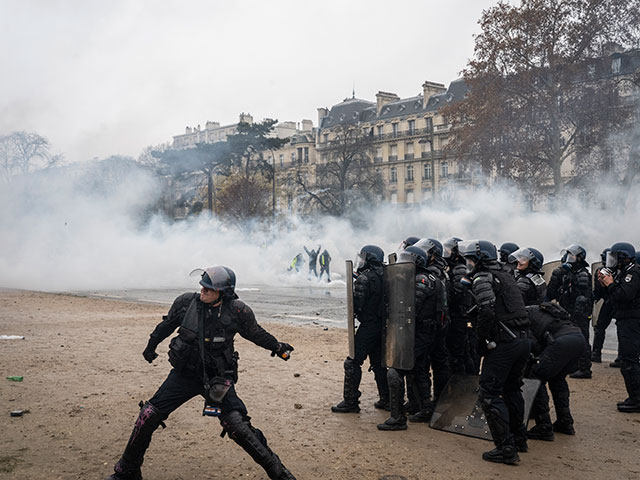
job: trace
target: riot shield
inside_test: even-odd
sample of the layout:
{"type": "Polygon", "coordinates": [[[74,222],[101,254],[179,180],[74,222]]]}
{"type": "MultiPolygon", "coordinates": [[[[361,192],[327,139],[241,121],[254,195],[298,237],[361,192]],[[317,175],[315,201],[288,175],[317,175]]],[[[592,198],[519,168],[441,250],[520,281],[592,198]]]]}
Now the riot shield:
{"type": "Polygon", "coordinates": [[[555,261],[549,262],[543,265],[541,270],[542,270],[544,278],[544,279],[548,285],[551,278],[551,274],[556,268],[561,266],[562,264],[561,260],[557,260],[555,261]]]}
{"type": "Polygon", "coordinates": [[[346,264],[346,276],[345,274],[347,309],[347,322],[348,344],[349,351],[348,356],[353,359],[355,358],[355,323],[354,314],[353,291],[353,262],[347,259],[346,264]]]}
{"type": "MultiPolygon", "coordinates": [[[[430,428],[487,440],[492,440],[492,436],[485,419],[484,413],[477,403],[479,376],[473,376],[453,375],[439,398],[433,415],[430,422],[430,428]]],[[[524,379],[522,390],[525,403],[524,419],[528,419],[534,399],[541,382],[536,379],[524,379]]]]}
{"type": "Polygon", "coordinates": [[[397,260],[397,252],[396,254],[395,252],[388,255],[388,263],[391,264],[395,264],[397,260]]]}
{"type": "Polygon", "coordinates": [[[414,365],[415,321],[415,265],[411,263],[396,263],[384,266],[384,275],[383,280],[385,297],[387,304],[387,315],[384,346],[385,350],[385,367],[406,370],[412,369],[414,365]]]}
{"type": "MultiPolygon", "coordinates": [[[[592,314],[592,324],[594,327],[597,323],[598,319],[602,306],[604,302],[604,299],[600,299],[594,303],[592,314]]],[[[594,288],[597,281],[596,272],[599,269],[603,267],[602,262],[595,262],[591,264],[592,284],[592,289],[594,288]]]]}

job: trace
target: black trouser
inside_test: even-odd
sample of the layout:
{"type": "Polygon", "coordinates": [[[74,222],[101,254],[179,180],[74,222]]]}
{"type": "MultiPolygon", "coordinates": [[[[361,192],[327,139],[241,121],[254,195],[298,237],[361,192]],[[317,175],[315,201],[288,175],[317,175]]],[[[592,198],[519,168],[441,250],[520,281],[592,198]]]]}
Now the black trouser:
{"type": "Polygon", "coordinates": [[[468,375],[478,375],[480,371],[481,357],[479,353],[477,332],[475,327],[467,329],[467,350],[465,353],[465,373],[468,375]]]}
{"type": "Polygon", "coordinates": [[[440,395],[445,388],[450,376],[449,361],[449,353],[446,346],[446,342],[448,327],[436,328],[433,344],[428,353],[426,366],[425,364],[426,375],[429,376],[429,367],[433,372],[433,398],[436,402],[440,395]]]}
{"type": "Polygon", "coordinates": [[[586,342],[585,347],[581,356],[579,360],[579,370],[585,372],[591,372],[591,347],[589,343],[590,329],[590,317],[581,316],[576,319],[577,326],[581,329],[583,335],[586,342]]]}
{"type": "Polygon", "coordinates": [[[326,273],[328,282],[329,281],[331,281],[330,276],[329,266],[328,265],[326,266],[321,266],[321,268],[319,278],[321,279],[324,273],[326,273]]]}
{"type": "Polygon", "coordinates": [[[581,333],[576,332],[566,334],[555,338],[555,342],[544,349],[538,357],[538,363],[532,368],[532,376],[541,380],[542,383],[533,403],[530,416],[536,419],[537,423],[544,423],[541,418],[548,418],[549,408],[549,399],[546,386],[548,382],[553,397],[556,413],[558,420],[571,424],[573,423],[569,405],[569,389],[566,380],[566,376],[578,368],[579,360],[585,349],[585,340],[581,333]]]}
{"type": "Polygon", "coordinates": [[[621,371],[629,397],[633,400],[640,403],[640,318],[626,318],[622,319],[618,318],[616,324],[617,330],[619,354],[621,371]]]}
{"type": "MultiPolygon", "coordinates": [[[[121,459],[115,466],[116,473],[132,476],[142,463],[145,452],[149,445],[153,432],[173,411],[192,398],[199,395],[205,397],[202,377],[183,375],[173,369],[158,390],[142,409],[131,437],[121,459]]],[[[219,420],[226,433],[248,453],[256,462],[262,466],[271,478],[294,478],[291,476],[282,476],[290,473],[284,467],[277,456],[271,451],[263,434],[257,429],[251,426],[245,405],[237,395],[232,385],[218,406],[221,410],[219,420]]]]}
{"type": "Polygon", "coordinates": [[[514,445],[514,436],[526,438],[526,430],[524,424],[524,401],[521,391],[523,372],[529,357],[530,349],[530,342],[525,338],[518,338],[507,341],[499,341],[494,349],[488,350],[484,357],[479,383],[478,401],[482,408],[494,441],[497,447],[508,445],[514,445]]]}
{"type": "Polygon", "coordinates": [[[309,274],[313,273],[316,277],[318,276],[316,266],[316,264],[310,264],[309,267],[309,274]]]}
{"type": "Polygon", "coordinates": [[[457,374],[462,375],[466,373],[465,365],[467,356],[469,355],[468,336],[468,321],[466,317],[452,316],[448,329],[446,341],[446,345],[449,355],[449,363],[451,374],[457,374]]]}
{"type": "Polygon", "coordinates": [[[595,324],[594,329],[593,352],[601,352],[605,341],[606,330],[611,323],[613,316],[613,307],[610,301],[605,300],[599,313],[596,325],[595,324]]]}
{"type": "Polygon", "coordinates": [[[362,373],[361,367],[368,355],[370,360],[371,368],[373,371],[380,399],[384,401],[388,401],[389,391],[387,384],[387,375],[386,368],[382,366],[382,359],[381,355],[382,347],[382,326],[380,322],[370,321],[369,322],[361,323],[355,335],[355,359],[347,358],[344,363],[345,372],[344,387],[344,399],[346,403],[352,404],[357,402],[361,394],[359,389],[362,373]]]}

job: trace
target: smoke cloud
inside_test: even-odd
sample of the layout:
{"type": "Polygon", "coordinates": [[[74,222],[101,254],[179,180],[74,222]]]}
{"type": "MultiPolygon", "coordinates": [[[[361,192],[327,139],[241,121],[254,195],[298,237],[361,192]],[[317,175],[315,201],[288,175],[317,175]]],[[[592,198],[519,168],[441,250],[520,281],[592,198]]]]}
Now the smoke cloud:
{"type": "MultiPolygon", "coordinates": [[[[622,209],[603,210],[576,200],[563,202],[551,212],[527,212],[516,190],[505,187],[469,192],[457,191],[453,202],[432,202],[410,208],[386,205],[364,212],[353,212],[358,221],[325,217],[309,220],[291,215],[282,223],[248,233],[240,231],[206,215],[174,223],[146,212],[159,193],[159,185],[149,173],[134,164],[123,162],[118,169],[105,171],[99,162],[88,166],[49,170],[14,180],[0,190],[0,221],[4,229],[0,239],[0,287],[52,291],[139,288],[195,288],[195,281],[187,275],[192,269],[217,264],[227,265],[237,272],[239,287],[255,284],[318,284],[307,279],[306,262],[300,275],[287,274],[287,268],[297,253],[308,259],[302,247],[327,249],[332,257],[331,271],[344,274],[344,259],[354,259],[361,246],[375,243],[391,254],[406,236],[446,238],[454,235],[464,239],[481,238],[499,244],[510,241],[542,250],[546,261],[558,259],[560,250],[573,242],[586,247],[589,261],[598,261],[601,250],[617,241],[629,241],[640,249],[640,224],[634,216],[622,217],[622,209]]],[[[636,194],[627,210],[636,213],[640,204],[636,194]]],[[[340,289],[342,282],[337,281],[329,284],[340,289]]]]}

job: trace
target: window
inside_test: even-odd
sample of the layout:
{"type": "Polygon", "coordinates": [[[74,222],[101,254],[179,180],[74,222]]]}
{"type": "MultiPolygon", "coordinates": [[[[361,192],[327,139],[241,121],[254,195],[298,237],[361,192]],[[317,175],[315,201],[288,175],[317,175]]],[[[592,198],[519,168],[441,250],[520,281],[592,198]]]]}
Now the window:
{"type": "Polygon", "coordinates": [[[614,58],[612,61],[611,70],[613,75],[614,74],[619,74],[621,69],[621,58],[614,58]]]}
{"type": "Polygon", "coordinates": [[[414,203],[414,194],[413,190],[408,190],[406,193],[406,202],[407,204],[411,204],[414,203]]]}
{"type": "Polygon", "coordinates": [[[283,166],[284,162],[284,154],[280,154],[279,157],[280,166],[283,166]]]}
{"type": "Polygon", "coordinates": [[[297,157],[298,163],[302,163],[303,153],[303,149],[302,147],[298,147],[297,150],[297,157]]]}
{"type": "Polygon", "coordinates": [[[304,147],[304,163],[308,163],[309,161],[309,147],[304,147]]]}
{"type": "Polygon", "coordinates": [[[379,126],[377,126],[377,134],[379,139],[382,139],[383,137],[383,128],[385,128],[381,125],[379,126]]]}
{"type": "Polygon", "coordinates": [[[409,181],[413,181],[414,179],[414,170],[413,165],[407,165],[406,170],[406,180],[409,181]]]}
{"type": "Polygon", "coordinates": [[[397,193],[392,193],[391,196],[391,203],[393,204],[397,204],[397,193]]]}
{"type": "Polygon", "coordinates": [[[392,125],[392,129],[393,137],[397,137],[398,135],[398,123],[393,123],[392,125]]]}
{"type": "Polygon", "coordinates": [[[428,132],[433,130],[433,121],[432,117],[427,117],[426,120],[426,124],[428,132]]]}
{"type": "Polygon", "coordinates": [[[326,134],[323,134],[323,142],[326,143],[328,142],[328,138],[329,134],[328,133],[324,133],[326,134]]]}
{"type": "Polygon", "coordinates": [[[396,183],[397,181],[397,171],[396,167],[391,167],[390,172],[390,182],[392,183],[396,183]]]}
{"type": "Polygon", "coordinates": [[[291,163],[294,164],[296,160],[296,154],[295,152],[291,152],[291,163]]]}
{"type": "Polygon", "coordinates": [[[449,173],[448,168],[448,162],[444,161],[442,162],[441,163],[441,177],[448,177],[449,173]]]}
{"type": "Polygon", "coordinates": [[[411,135],[415,134],[415,120],[409,120],[408,123],[408,131],[409,135],[411,135]]]}
{"type": "Polygon", "coordinates": [[[431,179],[432,177],[432,170],[431,163],[425,163],[424,166],[423,175],[423,179],[431,179]]]}
{"type": "Polygon", "coordinates": [[[410,160],[414,158],[414,144],[415,143],[411,142],[405,144],[405,159],[410,160]]]}

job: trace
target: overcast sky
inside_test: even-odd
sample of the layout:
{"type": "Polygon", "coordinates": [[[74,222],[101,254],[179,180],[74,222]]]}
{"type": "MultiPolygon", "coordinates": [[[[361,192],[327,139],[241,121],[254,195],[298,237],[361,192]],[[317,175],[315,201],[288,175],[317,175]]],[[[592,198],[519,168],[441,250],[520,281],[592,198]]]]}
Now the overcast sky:
{"type": "Polygon", "coordinates": [[[317,125],[316,107],[328,107],[350,96],[355,81],[356,97],[372,100],[379,89],[406,97],[418,94],[425,79],[448,85],[460,72],[473,53],[473,34],[479,31],[477,23],[482,10],[497,2],[486,0],[426,0],[410,2],[400,0],[332,1],[179,1],[0,0],[0,135],[16,130],[34,131],[49,138],[55,153],[62,152],[70,162],[117,154],[137,156],[145,146],[169,142],[187,126],[204,125],[208,119],[226,124],[236,122],[240,112],[250,112],[257,121],[266,117],[298,121],[308,117],[317,125]]]}

